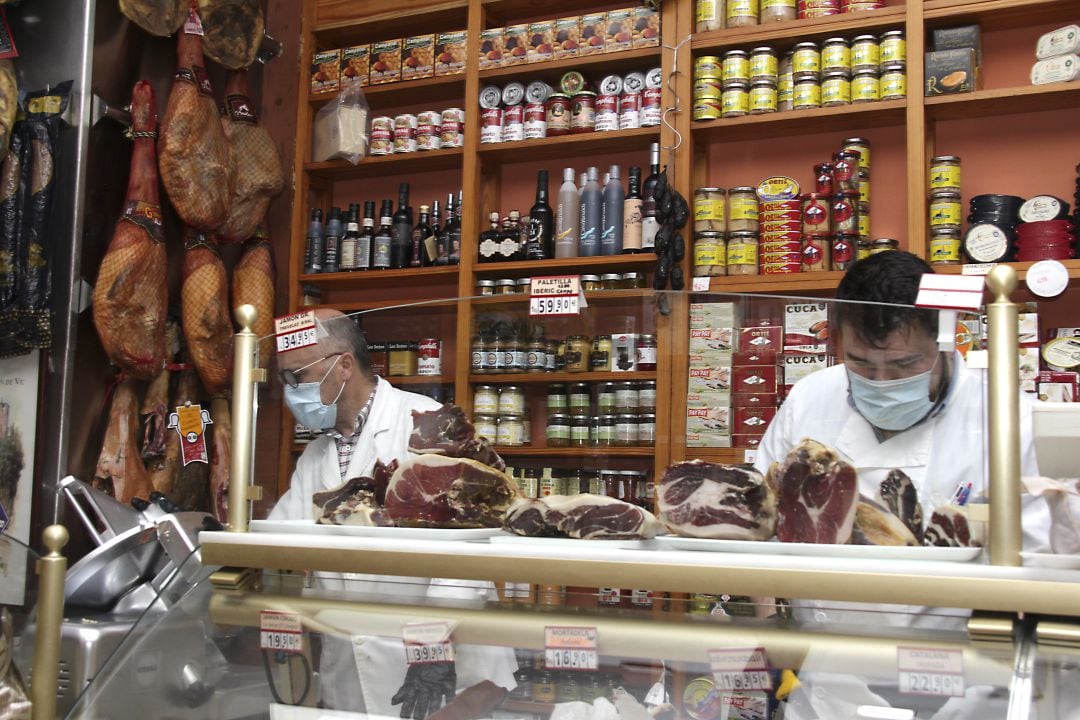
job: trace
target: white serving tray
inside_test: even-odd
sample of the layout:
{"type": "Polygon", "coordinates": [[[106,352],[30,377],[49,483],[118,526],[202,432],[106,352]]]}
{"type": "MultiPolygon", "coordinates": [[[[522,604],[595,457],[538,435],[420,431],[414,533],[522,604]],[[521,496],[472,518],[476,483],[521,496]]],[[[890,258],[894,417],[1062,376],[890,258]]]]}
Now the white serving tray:
{"type": "Polygon", "coordinates": [[[852,545],[729,540],[690,538],[668,535],[655,538],[660,549],[667,549],[733,553],[745,553],[862,559],[877,559],[964,562],[976,559],[983,550],[978,547],[878,546],[872,545],[852,545]]]}
{"type": "Polygon", "coordinates": [[[444,540],[483,540],[502,533],[500,528],[422,528],[319,524],[311,520],[254,520],[248,525],[252,533],[275,533],[309,535],[362,537],[396,539],[444,540]]]}

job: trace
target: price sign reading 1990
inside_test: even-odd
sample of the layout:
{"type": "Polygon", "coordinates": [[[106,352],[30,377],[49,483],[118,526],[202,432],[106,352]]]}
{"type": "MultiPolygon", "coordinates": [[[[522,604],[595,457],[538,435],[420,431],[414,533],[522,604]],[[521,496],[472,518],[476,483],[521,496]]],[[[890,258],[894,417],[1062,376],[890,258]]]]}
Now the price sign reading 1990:
{"type": "Polygon", "coordinates": [[[727,691],[746,691],[771,690],[773,685],[766,653],[763,647],[752,648],[729,648],[709,650],[710,664],[717,688],[727,691]]]}
{"type": "Polygon", "coordinates": [[[582,304],[580,294],[580,276],[575,275],[559,276],[533,277],[530,283],[530,316],[540,316],[579,315],[582,304]]]}
{"type": "Polygon", "coordinates": [[[599,666],[598,655],[598,633],[595,627],[558,626],[546,626],[545,631],[545,668],[552,670],[597,670],[599,666]]]}
{"type": "Polygon", "coordinates": [[[317,344],[318,340],[315,320],[314,311],[307,311],[281,317],[275,319],[275,330],[276,352],[281,353],[317,344]]]}

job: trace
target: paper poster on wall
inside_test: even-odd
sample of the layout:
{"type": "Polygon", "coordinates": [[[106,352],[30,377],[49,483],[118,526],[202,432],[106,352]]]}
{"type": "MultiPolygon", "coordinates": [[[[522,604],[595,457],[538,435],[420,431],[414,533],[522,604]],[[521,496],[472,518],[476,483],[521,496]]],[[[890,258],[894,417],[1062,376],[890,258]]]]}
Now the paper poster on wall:
{"type": "MultiPolygon", "coordinates": [[[[30,532],[34,449],[37,414],[39,351],[35,350],[27,355],[11,358],[0,359],[0,504],[7,519],[3,533],[25,544],[29,544],[30,532]]],[[[20,604],[24,601],[27,554],[15,544],[4,542],[0,544],[0,604],[20,604]]]]}

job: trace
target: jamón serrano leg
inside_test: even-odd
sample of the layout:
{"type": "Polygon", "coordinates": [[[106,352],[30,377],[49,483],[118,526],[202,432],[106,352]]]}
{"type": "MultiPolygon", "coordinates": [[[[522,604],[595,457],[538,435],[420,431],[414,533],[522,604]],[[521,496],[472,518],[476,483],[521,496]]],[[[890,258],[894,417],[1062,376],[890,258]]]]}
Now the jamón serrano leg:
{"type": "Polygon", "coordinates": [[[228,491],[230,479],[231,444],[231,420],[229,402],[222,398],[214,398],[211,403],[212,431],[212,441],[210,475],[210,485],[212,505],[211,511],[220,522],[224,523],[228,522],[228,491]]]}
{"type": "Polygon", "coordinates": [[[263,224],[258,227],[255,234],[245,245],[243,254],[233,269],[232,284],[232,307],[235,315],[235,309],[244,304],[252,304],[258,312],[257,321],[252,329],[259,338],[265,338],[259,342],[259,357],[260,367],[266,368],[270,358],[270,353],[273,347],[272,333],[275,301],[274,282],[274,267],[271,246],[263,224]]]}
{"type": "Polygon", "coordinates": [[[189,228],[186,236],[181,301],[183,332],[187,348],[205,389],[213,397],[230,391],[232,379],[234,330],[228,307],[228,285],[226,271],[216,245],[189,228]]]}
{"type": "Polygon", "coordinates": [[[95,473],[94,487],[110,494],[122,503],[128,503],[133,497],[149,498],[152,488],[149,477],[140,457],[138,441],[139,434],[138,411],[139,406],[136,381],[129,378],[118,383],[113,396],[108,426],[95,473]]]}

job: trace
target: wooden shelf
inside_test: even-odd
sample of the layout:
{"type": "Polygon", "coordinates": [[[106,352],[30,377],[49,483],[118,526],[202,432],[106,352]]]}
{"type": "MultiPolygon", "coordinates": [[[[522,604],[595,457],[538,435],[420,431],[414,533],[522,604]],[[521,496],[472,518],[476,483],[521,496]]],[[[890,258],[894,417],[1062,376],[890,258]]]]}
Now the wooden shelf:
{"type": "Polygon", "coordinates": [[[499,446],[493,447],[502,457],[571,457],[575,458],[594,457],[651,457],[655,455],[655,447],[618,447],[604,448],[596,447],[574,448],[558,448],[519,446],[499,446]]]}
{"type": "MultiPolygon", "coordinates": [[[[362,87],[365,97],[371,108],[371,115],[380,115],[382,108],[410,105],[421,103],[431,103],[434,109],[442,110],[449,101],[463,101],[465,89],[465,75],[460,73],[454,75],[406,80],[362,87]]],[[[321,104],[337,97],[337,93],[310,94],[308,99],[311,104],[321,104]]]]}
{"type": "MultiPolygon", "coordinates": [[[[1069,279],[1080,279],[1080,259],[1067,259],[1059,261],[1067,268],[1069,279]]],[[[1021,283],[1025,280],[1027,271],[1035,262],[1013,262],[1008,264],[1015,268],[1021,283]]],[[[963,270],[964,265],[947,265],[945,266],[935,266],[935,272],[946,274],[960,274],[963,270]]]]}
{"type": "Polygon", "coordinates": [[[441,375],[437,376],[383,376],[393,386],[421,386],[447,384],[452,384],[455,380],[454,376],[441,375]]]}
{"type": "Polygon", "coordinates": [[[1080,108],[1080,81],[1033,86],[1026,86],[977,91],[970,93],[925,98],[927,117],[937,120],[977,119],[993,115],[1027,114],[1033,112],[1080,108]]]}
{"type": "Polygon", "coordinates": [[[463,152],[462,148],[449,148],[444,149],[378,156],[369,156],[356,165],[352,164],[345,160],[305,163],[304,170],[314,176],[331,180],[347,180],[371,177],[412,174],[418,171],[428,172],[444,170],[460,169],[462,165],[463,152]]]}
{"type": "Polygon", "coordinates": [[[710,279],[709,293],[744,293],[783,294],[811,290],[834,290],[844,275],[844,271],[828,271],[823,272],[784,274],[714,277],[710,279]]]}
{"type": "Polygon", "coordinates": [[[647,152],[649,143],[657,141],[660,135],[660,126],[612,131],[583,133],[536,140],[529,140],[479,145],[478,155],[483,162],[500,164],[552,160],[630,151],[647,152]]]}
{"type": "Polygon", "coordinates": [[[422,23],[423,29],[416,28],[415,32],[433,32],[463,30],[467,27],[469,0],[443,0],[433,3],[398,2],[394,0],[366,0],[362,3],[339,0],[335,2],[314,2],[316,9],[312,31],[316,50],[331,49],[401,37],[410,33],[409,27],[422,23]]]}
{"type": "Polygon", "coordinates": [[[697,139],[714,142],[742,141],[785,136],[835,132],[839,133],[878,127],[900,126],[904,123],[907,103],[905,99],[832,107],[797,110],[704,121],[694,121],[691,130],[697,139]]]}
{"type": "Polygon", "coordinates": [[[587,78],[596,82],[609,71],[623,75],[634,70],[645,71],[660,64],[661,48],[652,47],[563,59],[531,64],[526,64],[482,70],[478,74],[484,84],[501,80],[516,80],[527,83],[536,80],[543,80],[558,89],[560,79],[565,72],[572,70],[581,71],[587,78]]]}
{"type": "Polygon", "coordinates": [[[905,21],[905,6],[883,8],[879,10],[844,14],[821,18],[783,22],[737,28],[733,28],[695,34],[691,42],[691,46],[695,54],[707,54],[706,51],[718,51],[739,47],[757,45],[770,41],[781,40],[783,44],[778,50],[796,43],[840,35],[846,36],[862,31],[896,27],[901,28],[905,21]]]}
{"type": "Polygon", "coordinates": [[[977,22],[983,32],[1033,25],[1073,22],[1077,19],[1077,6],[1075,0],[926,0],[923,9],[926,25],[931,28],[955,25],[965,22],[977,22]]]}
{"type": "Polygon", "coordinates": [[[739,448],[714,448],[686,447],[685,454],[687,460],[698,459],[711,462],[723,464],[739,464],[743,463],[747,449],[739,448]]]}
{"type": "Polygon", "coordinates": [[[633,271],[648,271],[654,268],[658,257],[652,253],[641,254],[585,257],[481,264],[474,266],[474,274],[479,278],[525,277],[543,275],[574,274],[597,274],[633,271]]]}
{"type": "Polygon", "coordinates": [[[468,382],[478,384],[533,384],[586,382],[590,383],[615,381],[656,381],[656,372],[593,372],[579,373],[557,372],[542,372],[538,373],[471,374],[468,382]]]}
{"type": "Polygon", "coordinates": [[[362,272],[347,272],[310,274],[301,274],[298,279],[299,283],[327,287],[341,288],[351,286],[358,288],[393,288],[423,283],[448,285],[452,294],[447,299],[456,298],[456,284],[459,265],[368,271],[362,272]]]}

